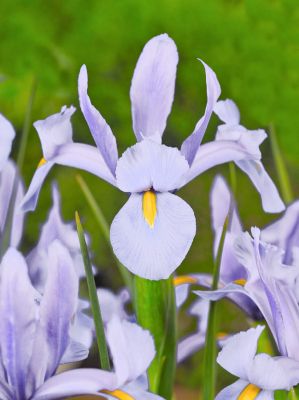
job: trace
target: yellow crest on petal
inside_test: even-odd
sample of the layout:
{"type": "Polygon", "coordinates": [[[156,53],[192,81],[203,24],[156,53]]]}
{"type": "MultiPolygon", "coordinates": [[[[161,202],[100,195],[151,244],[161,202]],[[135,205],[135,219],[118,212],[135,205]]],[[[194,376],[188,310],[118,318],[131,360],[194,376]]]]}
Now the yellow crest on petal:
{"type": "Polygon", "coordinates": [[[111,391],[106,390],[102,390],[103,393],[107,394],[116,398],[116,399],[123,400],[134,400],[134,398],[127,393],[123,391],[119,390],[111,391]]]}
{"type": "Polygon", "coordinates": [[[256,399],[261,390],[260,388],[253,384],[248,384],[243,390],[239,396],[238,395],[238,400],[252,400],[256,399]]]}
{"type": "Polygon", "coordinates": [[[185,275],[181,275],[183,276],[177,276],[173,278],[174,287],[175,286],[179,286],[185,284],[195,284],[197,283],[197,279],[191,276],[185,275]]]}
{"type": "Polygon", "coordinates": [[[38,164],[37,168],[41,167],[43,165],[47,162],[45,158],[44,157],[42,158],[41,159],[38,164]]]}
{"type": "Polygon", "coordinates": [[[239,279],[235,280],[232,282],[241,286],[245,286],[246,282],[246,280],[244,279],[239,279]]]}
{"type": "Polygon", "coordinates": [[[144,191],[142,204],[143,214],[145,220],[151,228],[153,228],[157,212],[157,208],[156,195],[153,191],[150,190],[145,192],[144,191]]]}

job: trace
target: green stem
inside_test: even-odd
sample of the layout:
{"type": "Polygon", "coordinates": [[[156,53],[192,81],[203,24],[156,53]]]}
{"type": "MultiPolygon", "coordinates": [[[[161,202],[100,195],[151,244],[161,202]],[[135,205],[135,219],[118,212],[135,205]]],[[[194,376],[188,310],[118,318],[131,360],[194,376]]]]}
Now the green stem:
{"type": "Polygon", "coordinates": [[[292,202],[294,200],[294,196],[291,185],[288,173],[282,153],[279,146],[276,133],[273,125],[271,125],[269,130],[270,134],[270,141],[276,169],[280,186],[281,191],[283,199],[287,204],[292,202]]]}
{"type": "MultiPolygon", "coordinates": [[[[96,221],[97,221],[98,225],[102,232],[108,244],[111,249],[110,237],[110,233],[109,226],[102,211],[92,193],[84,179],[80,175],[76,175],[76,179],[94,216],[96,221]]],[[[129,271],[115,258],[116,262],[125,284],[130,290],[133,294],[133,288],[132,277],[129,271]]]]}
{"type": "Polygon", "coordinates": [[[176,363],[176,311],[174,285],[171,276],[168,280],[152,281],[135,276],[135,306],[138,323],[144,328],[149,330],[154,338],[156,350],[156,355],[148,371],[149,387],[152,392],[158,394],[167,400],[171,400],[173,391],[176,363]]]}
{"type": "Polygon", "coordinates": [[[3,232],[1,236],[0,247],[0,261],[9,246],[11,241],[11,237],[13,221],[15,209],[15,205],[17,193],[20,181],[20,175],[23,165],[30,127],[32,114],[32,108],[35,95],[36,91],[36,82],[34,78],[32,85],[28,102],[22,131],[21,136],[20,143],[17,156],[17,168],[15,173],[10,201],[6,217],[5,224],[3,232]]]}
{"type": "Polygon", "coordinates": [[[100,361],[100,368],[110,371],[110,364],[105,335],[104,327],[95,283],[90,260],[88,250],[85,239],[84,232],[80,219],[78,212],[76,212],[75,217],[80,245],[82,255],[85,269],[91,307],[92,313],[93,315],[99,355],[100,361]]]}
{"type": "Polygon", "coordinates": [[[234,163],[232,162],[229,163],[229,167],[230,183],[232,192],[234,196],[235,197],[236,197],[237,189],[237,180],[236,167],[234,163]]]}
{"type": "Polygon", "coordinates": [[[36,92],[37,87],[37,83],[35,77],[32,82],[32,84],[29,98],[26,111],[25,116],[21,138],[20,144],[17,157],[17,165],[20,172],[21,173],[23,167],[25,156],[26,148],[27,146],[29,133],[31,125],[32,114],[33,104],[36,92]]]}
{"type": "MultiPolygon", "coordinates": [[[[210,302],[208,319],[208,323],[206,335],[206,339],[204,357],[204,376],[203,399],[206,400],[214,400],[215,396],[216,368],[216,355],[217,351],[216,334],[217,318],[216,312],[217,302],[210,302]]],[[[216,259],[214,265],[212,286],[211,289],[215,291],[218,287],[219,278],[221,261],[225,238],[228,226],[229,215],[227,216],[222,230],[219,247],[217,253],[216,259]]]]}

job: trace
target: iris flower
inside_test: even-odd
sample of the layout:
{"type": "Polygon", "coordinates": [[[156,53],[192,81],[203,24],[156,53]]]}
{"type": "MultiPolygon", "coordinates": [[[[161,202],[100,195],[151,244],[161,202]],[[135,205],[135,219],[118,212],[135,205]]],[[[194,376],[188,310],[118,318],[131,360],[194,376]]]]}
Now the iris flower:
{"type": "MultiPolygon", "coordinates": [[[[130,195],[129,199],[113,220],[110,233],[113,250],[120,261],[133,273],[145,278],[155,280],[167,278],[183,261],[192,243],[197,228],[193,211],[187,203],[176,195],[176,191],[205,171],[217,165],[230,161],[255,160],[254,168],[260,168],[261,154],[258,147],[261,141],[261,134],[252,134],[245,131],[237,137],[234,132],[209,143],[201,144],[204,134],[220,93],[220,86],[216,76],[209,66],[202,62],[206,73],[207,95],[207,102],[204,114],[196,125],[194,131],[183,143],[180,150],[161,144],[162,137],[173,102],[178,55],[175,43],[164,33],[152,39],[146,44],[139,58],[133,76],[130,93],[132,109],[133,129],[138,143],[127,149],[119,159],[116,141],[111,129],[99,112],[92,104],[87,93],[88,82],[86,66],[82,67],[79,76],[79,92],[80,106],[97,147],[72,142],[72,132],[70,120],[75,108],[63,108],[61,112],[35,124],[41,141],[43,156],[23,202],[23,209],[31,211],[35,208],[39,192],[43,181],[54,164],[61,164],[89,171],[130,195]]],[[[250,168],[243,167],[244,171],[253,179],[257,178],[250,168]]],[[[277,211],[277,203],[273,201],[273,211],[277,211]]]]}
{"type": "Polygon", "coordinates": [[[254,302],[259,309],[266,321],[269,327],[275,341],[280,354],[294,359],[299,361],[298,341],[299,323],[299,310],[297,284],[299,273],[298,268],[293,266],[287,266],[282,263],[283,251],[274,246],[260,241],[260,230],[253,227],[252,232],[253,238],[250,237],[249,233],[244,233],[236,240],[236,254],[240,263],[247,269],[249,279],[241,284],[233,283],[229,284],[222,288],[215,291],[196,291],[195,293],[204,298],[210,300],[218,300],[230,294],[237,293],[245,295],[254,302]]]}
{"type": "Polygon", "coordinates": [[[114,371],[109,372],[95,369],[82,369],[69,371],[55,375],[57,369],[62,362],[68,362],[68,350],[72,343],[70,332],[77,306],[78,294],[78,277],[74,269],[70,254],[63,245],[56,241],[51,246],[49,252],[51,267],[48,272],[45,289],[42,297],[31,284],[25,258],[15,248],[9,248],[2,260],[0,287],[0,316],[1,320],[0,335],[1,360],[0,365],[0,397],[4,400],[50,400],[85,394],[92,394],[104,397],[126,395],[125,399],[160,399],[160,397],[147,392],[147,388],[136,380],[144,374],[155,354],[153,340],[149,333],[134,324],[114,318],[107,325],[107,339],[114,365],[114,371]]]}
{"type": "Polygon", "coordinates": [[[289,390],[294,386],[299,383],[299,362],[287,357],[280,356],[276,357],[271,357],[264,353],[256,354],[258,340],[264,328],[260,325],[255,328],[252,328],[245,332],[238,333],[225,341],[223,348],[218,356],[217,361],[222,367],[232,374],[239,378],[237,381],[224,389],[216,396],[215,400],[274,400],[274,391],[279,390],[289,390]]]}

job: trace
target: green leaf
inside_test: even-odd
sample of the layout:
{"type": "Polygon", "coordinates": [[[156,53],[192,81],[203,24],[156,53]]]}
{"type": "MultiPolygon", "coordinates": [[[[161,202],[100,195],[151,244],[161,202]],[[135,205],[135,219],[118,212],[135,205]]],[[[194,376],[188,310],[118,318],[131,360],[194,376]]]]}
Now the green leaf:
{"type": "MultiPolygon", "coordinates": [[[[216,335],[217,327],[216,312],[217,302],[210,302],[208,320],[208,324],[206,333],[206,337],[204,357],[204,375],[203,400],[214,400],[215,396],[216,368],[216,354],[217,350],[216,335]]],[[[214,265],[213,276],[213,280],[211,289],[215,291],[218,287],[219,276],[221,261],[225,238],[228,226],[229,214],[226,219],[223,227],[218,250],[216,258],[214,265]]]]}
{"type": "Polygon", "coordinates": [[[155,342],[156,352],[156,356],[151,365],[148,371],[149,386],[151,391],[159,395],[168,400],[172,398],[174,380],[176,365],[176,310],[174,285],[172,277],[166,280],[154,281],[141,278],[137,276],[135,278],[135,306],[138,323],[144,328],[149,330],[153,336],[155,342]]]}
{"type": "Polygon", "coordinates": [[[110,371],[110,365],[108,352],[106,342],[104,327],[99,303],[98,299],[97,292],[88,251],[85,239],[84,232],[80,219],[78,212],[76,212],[75,217],[77,228],[78,235],[85,269],[89,295],[94,322],[98,348],[100,361],[100,368],[110,371]]]}
{"type": "MultiPolygon", "coordinates": [[[[109,226],[101,209],[88,186],[84,179],[80,175],[76,175],[76,179],[94,216],[97,223],[103,234],[103,235],[112,250],[110,239],[110,233],[109,226]]],[[[115,258],[116,262],[125,284],[130,290],[133,294],[133,288],[132,277],[129,271],[120,263],[116,257],[115,258]]]]}
{"type": "Polygon", "coordinates": [[[276,169],[279,181],[281,191],[283,199],[287,204],[292,202],[294,200],[294,196],[287,169],[285,163],[284,158],[281,152],[278,142],[275,130],[273,125],[271,125],[269,130],[270,136],[271,147],[274,159],[276,169]]]}

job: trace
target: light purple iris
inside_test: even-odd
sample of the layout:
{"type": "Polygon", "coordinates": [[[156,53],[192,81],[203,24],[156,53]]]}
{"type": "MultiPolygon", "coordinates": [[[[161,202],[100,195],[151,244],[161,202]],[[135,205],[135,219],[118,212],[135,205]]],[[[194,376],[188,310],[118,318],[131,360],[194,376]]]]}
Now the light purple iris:
{"type": "MultiPolygon", "coordinates": [[[[130,271],[142,277],[155,280],[167,278],[183,261],[192,243],[196,229],[194,213],[187,203],[173,193],[178,190],[200,174],[216,165],[231,161],[237,162],[254,160],[253,168],[241,167],[253,180],[260,179],[260,174],[254,174],[253,169],[261,168],[259,145],[262,139],[260,133],[253,133],[238,126],[238,136],[234,130],[230,133],[228,128],[225,137],[219,137],[213,142],[202,144],[202,140],[211,116],[220,95],[220,87],[215,73],[204,63],[207,87],[207,103],[204,115],[198,122],[193,132],[183,143],[180,150],[160,144],[173,101],[178,57],[175,43],[165,33],[152,39],[146,44],[139,58],[133,76],[130,93],[132,107],[133,129],[138,143],[126,150],[119,160],[116,141],[111,129],[99,112],[92,104],[87,93],[88,82],[86,66],[82,66],[79,77],[79,96],[81,108],[97,147],[72,142],[72,132],[70,120],[75,108],[63,108],[61,112],[35,124],[42,144],[43,158],[34,176],[23,202],[23,210],[34,210],[42,183],[54,163],[85,169],[131,195],[129,199],[117,215],[111,225],[111,242],[116,256],[130,271]]],[[[271,211],[278,211],[284,206],[274,197],[271,211]]]]}
{"type": "Polygon", "coordinates": [[[233,400],[244,399],[274,400],[274,392],[277,390],[289,390],[299,383],[299,362],[285,356],[271,357],[264,353],[256,354],[258,340],[264,328],[260,325],[255,328],[252,328],[245,332],[239,333],[224,341],[224,346],[218,356],[217,361],[222,367],[232,374],[239,378],[237,381],[224,389],[216,396],[215,400],[233,400]]]}
{"type": "Polygon", "coordinates": [[[236,241],[235,247],[236,255],[239,261],[246,269],[248,273],[248,279],[241,285],[236,283],[232,283],[219,290],[207,292],[197,291],[195,293],[206,299],[214,301],[235,293],[243,294],[253,301],[259,309],[267,322],[281,355],[289,357],[299,361],[298,341],[299,321],[299,313],[297,284],[299,273],[298,268],[282,264],[283,251],[275,246],[264,243],[260,241],[260,231],[256,228],[252,228],[253,239],[248,233],[243,233],[236,241]]]}
{"type": "Polygon", "coordinates": [[[160,397],[147,392],[146,383],[137,379],[144,375],[155,354],[153,339],[148,332],[133,324],[115,317],[108,322],[106,334],[115,370],[110,372],[93,369],[82,369],[69,371],[56,375],[57,368],[61,363],[75,361],[69,357],[73,343],[71,336],[71,328],[77,307],[78,295],[78,277],[74,269],[70,254],[63,245],[56,241],[50,246],[48,256],[51,261],[51,267],[48,272],[43,295],[41,296],[31,284],[25,259],[16,249],[9,248],[2,260],[0,287],[0,347],[1,351],[0,364],[0,398],[4,400],[49,400],[88,394],[110,398],[116,389],[125,391],[136,399],[160,399],[160,397]]]}

